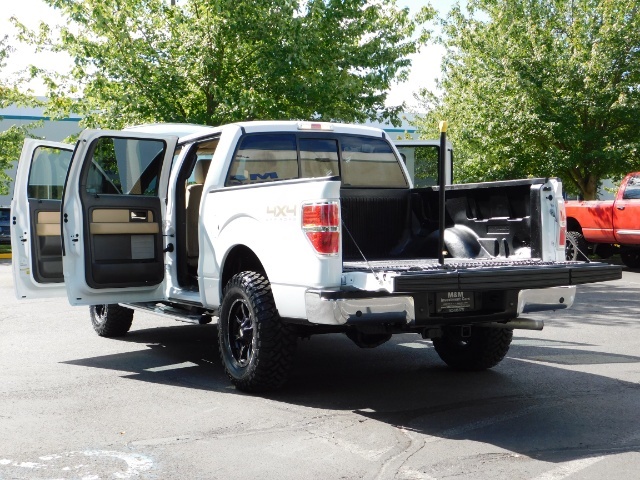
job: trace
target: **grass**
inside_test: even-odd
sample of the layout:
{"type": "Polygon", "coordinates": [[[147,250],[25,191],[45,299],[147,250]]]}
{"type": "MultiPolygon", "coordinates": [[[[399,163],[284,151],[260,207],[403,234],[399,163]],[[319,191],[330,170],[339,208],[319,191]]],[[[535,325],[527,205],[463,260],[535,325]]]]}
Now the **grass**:
{"type": "Polygon", "coordinates": [[[7,253],[11,253],[11,246],[9,245],[0,245],[0,254],[7,253]]]}

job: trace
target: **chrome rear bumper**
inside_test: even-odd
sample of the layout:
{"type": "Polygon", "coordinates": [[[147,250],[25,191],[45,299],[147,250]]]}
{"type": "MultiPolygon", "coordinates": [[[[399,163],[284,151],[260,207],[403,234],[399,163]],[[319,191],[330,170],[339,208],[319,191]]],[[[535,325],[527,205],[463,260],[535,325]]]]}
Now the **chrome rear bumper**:
{"type": "MultiPolygon", "coordinates": [[[[311,289],[306,291],[305,296],[307,320],[312,324],[331,325],[348,325],[386,323],[403,323],[408,325],[415,322],[415,302],[412,295],[373,295],[369,292],[355,291],[351,292],[318,290],[311,289]]],[[[519,291],[517,311],[514,316],[526,313],[565,309],[571,307],[575,299],[576,286],[556,287],[519,291]]],[[[424,295],[423,292],[416,295],[424,295]]]]}

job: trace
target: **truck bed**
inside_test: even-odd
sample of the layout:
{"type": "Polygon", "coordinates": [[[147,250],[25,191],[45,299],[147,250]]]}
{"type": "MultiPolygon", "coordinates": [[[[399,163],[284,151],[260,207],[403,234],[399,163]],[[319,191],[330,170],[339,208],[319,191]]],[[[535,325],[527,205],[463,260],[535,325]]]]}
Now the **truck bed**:
{"type": "MultiPolygon", "coordinates": [[[[538,210],[544,179],[529,179],[478,184],[464,184],[447,186],[446,212],[445,219],[446,228],[455,239],[446,246],[452,258],[485,258],[508,257],[516,255],[520,249],[528,249],[527,257],[542,257],[540,214],[538,210]]],[[[343,257],[345,261],[360,260],[364,257],[371,260],[404,259],[422,258],[435,261],[438,257],[439,195],[437,186],[418,189],[341,189],[342,219],[346,233],[343,237],[343,257]]]]}

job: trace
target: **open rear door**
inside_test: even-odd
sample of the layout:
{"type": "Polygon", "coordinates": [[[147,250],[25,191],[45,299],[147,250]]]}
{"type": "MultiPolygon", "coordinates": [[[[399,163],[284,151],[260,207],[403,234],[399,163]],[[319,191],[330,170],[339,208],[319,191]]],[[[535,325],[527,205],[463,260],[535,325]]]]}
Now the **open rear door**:
{"type": "Polygon", "coordinates": [[[60,215],[62,192],[73,150],[73,145],[26,138],[18,165],[11,208],[11,223],[12,263],[15,291],[18,299],[65,296],[66,292],[64,284],[61,239],[61,220],[60,215]]]}
{"type": "MultiPolygon", "coordinates": [[[[63,263],[66,289],[70,303],[74,305],[101,304],[163,300],[165,279],[164,256],[165,243],[164,230],[167,184],[177,137],[118,131],[86,130],[81,135],[69,170],[62,205],[63,263]]],[[[167,243],[174,242],[173,238],[168,238],[167,243]]]]}

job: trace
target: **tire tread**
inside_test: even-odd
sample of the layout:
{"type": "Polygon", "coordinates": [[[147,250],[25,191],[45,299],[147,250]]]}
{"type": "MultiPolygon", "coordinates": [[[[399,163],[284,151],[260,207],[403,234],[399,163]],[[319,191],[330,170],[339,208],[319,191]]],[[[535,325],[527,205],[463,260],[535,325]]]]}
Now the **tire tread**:
{"type": "Polygon", "coordinates": [[[134,312],[132,309],[115,304],[107,305],[94,305],[90,306],[90,315],[93,327],[96,332],[99,336],[111,338],[112,337],[119,337],[124,335],[129,331],[132,324],[134,312]],[[100,307],[106,311],[101,315],[98,311],[100,307]]]}
{"type": "Polygon", "coordinates": [[[479,371],[489,369],[495,366],[503,360],[509,349],[513,336],[513,330],[492,328],[472,327],[472,336],[467,344],[459,344],[451,334],[446,332],[442,338],[434,338],[433,344],[436,351],[442,360],[452,368],[465,371],[479,371]]]}
{"type": "Polygon", "coordinates": [[[297,337],[287,325],[281,321],[275,305],[269,282],[261,273],[246,271],[234,275],[225,288],[223,299],[234,288],[242,289],[246,293],[255,314],[257,324],[254,351],[255,358],[246,369],[246,374],[240,377],[236,376],[228,367],[225,355],[225,329],[219,326],[219,347],[221,359],[227,374],[233,384],[240,390],[248,392],[262,392],[278,389],[286,382],[292,367],[296,347],[297,337]]]}

